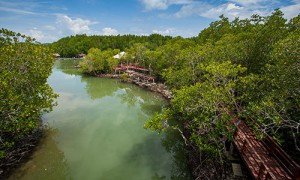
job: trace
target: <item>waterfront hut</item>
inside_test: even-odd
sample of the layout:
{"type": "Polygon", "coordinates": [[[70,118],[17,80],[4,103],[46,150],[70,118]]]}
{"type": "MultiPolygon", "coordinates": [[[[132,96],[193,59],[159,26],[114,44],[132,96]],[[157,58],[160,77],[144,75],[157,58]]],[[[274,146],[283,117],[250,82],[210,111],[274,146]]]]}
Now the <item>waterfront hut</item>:
{"type": "Polygon", "coordinates": [[[113,58],[117,59],[121,59],[122,57],[126,55],[127,54],[123,51],[113,56],[113,58]]]}
{"type": "Polygon", "coordinates": [[[54,53],[53,56],[55,58],[60,58],[60,54],[56,53],[54,53]]]}

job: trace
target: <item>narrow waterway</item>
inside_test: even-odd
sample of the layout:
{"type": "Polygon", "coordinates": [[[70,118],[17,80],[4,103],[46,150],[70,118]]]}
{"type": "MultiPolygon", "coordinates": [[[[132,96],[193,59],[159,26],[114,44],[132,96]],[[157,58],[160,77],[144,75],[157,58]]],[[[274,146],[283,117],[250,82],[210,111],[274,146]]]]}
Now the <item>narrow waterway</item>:
{"type": "Polygon", "coordinates": [[[186,172],[182,171],[182,167],[177,167],[186,162],[181,162],[184,158],[179,156],[172,150],[171,141],[166,141],[166,135],[159,135],[143,128],[146,119],[152,116],[155,112],[159,112],[166,104],[165,100],[158,95],[130,84],[121,83],[116,80],[82,76],[74,66],[78,60],[58,60],[55,65],[52,74],[49,78],[48,82],[59,95],[57,100],[58,104],[53,111],[43,116],[43,122],[49,126],[50,130],[46,132],[46,137],[42,140],[37,149],[29,160],[12,174],[9,179],[42,180],[78,179],[93,180],[116,180],[171,179],[171,177],[185,177],[186,172]]]}

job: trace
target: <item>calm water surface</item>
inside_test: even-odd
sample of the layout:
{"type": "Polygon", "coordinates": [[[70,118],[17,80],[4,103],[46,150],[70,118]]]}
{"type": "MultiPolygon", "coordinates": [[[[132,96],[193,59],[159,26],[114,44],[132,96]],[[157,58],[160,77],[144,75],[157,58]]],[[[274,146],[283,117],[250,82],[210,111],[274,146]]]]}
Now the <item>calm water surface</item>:
{"type": "Polygon", "coordinates": [[[162,136],[143,128],[145,120],[161,110],[167,103],[158,95],[144,90],[129,84],[124,84],[112,79],[103,79],[83,76],[72,66],[78,62],[74,60],[62,60],[56,62],[53,72],[48,81],[56,93],[60,95],[58,99],[58,104],[51,113],[43,115],[43,122],[51,128],[34,153],[28,162],[14,172],[9,179],[40,180],[58,180],[63,179],[94,180],[126,180],[169,179],[181,176],[186,173],[178,170],[178,164],[183,163],[175,159],[174,153],[170,151],[170,145],[162,141],[162,136]]]}

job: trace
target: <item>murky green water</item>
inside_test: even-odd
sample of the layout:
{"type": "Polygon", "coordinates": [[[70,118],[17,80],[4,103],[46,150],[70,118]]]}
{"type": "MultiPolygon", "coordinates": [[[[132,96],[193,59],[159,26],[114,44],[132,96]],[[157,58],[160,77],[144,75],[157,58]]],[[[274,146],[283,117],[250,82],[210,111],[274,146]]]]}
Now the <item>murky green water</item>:
{"type": "Polygon", "coordinates": [[[60,96],[58,99],[58,104],[51,113],[44,115],[43,119],[44,123],[48,124],[51,128],[29,161],[20,168],[15,171],[9,179],[48,180],[72,179],[85,180],[111,180],[126,180],[169,179],[172,177],[178,177],[186,173],[179,170],[178,166],[181,162],[173,158],[174,153],[166,152],[166,146],[170,151],[170,141],[162,143],[162,137],[143,128],[144,121],[156,112],[160,111],[166,103],[159,95],[149,92],[129,84],[124,84],[112,79],[104,79],[82,76],[73,66],[76,61],[72,60],[57,61],[52,74],[49,78],[49,83],[60,96]]]}

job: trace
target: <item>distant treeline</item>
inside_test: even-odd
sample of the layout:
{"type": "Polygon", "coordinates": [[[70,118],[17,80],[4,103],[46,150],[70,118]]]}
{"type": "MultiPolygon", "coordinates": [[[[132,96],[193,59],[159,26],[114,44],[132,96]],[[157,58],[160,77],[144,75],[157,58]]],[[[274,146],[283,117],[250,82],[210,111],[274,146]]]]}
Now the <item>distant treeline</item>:
{"type": "Polygon", "coordinates": [[[170,36],[164,36],[157,34],[153,34],[149,36],[126,35],[110,36],[100,36],[96,35],[90,36],[84,34],[78,35],[73,36],[65,37],[49,45],[55,50],[55,52],[60,54],[61,57],[74,57],[81,53],[87,53],[89,49],[93,48],[97,48],[101,50],[114,49],[124,50],[130,47],[136,43],[142,43],[146,45],[150,49],[155,49],[160,46],[164,45],[167,41],[173,38],[170,36]]]}

